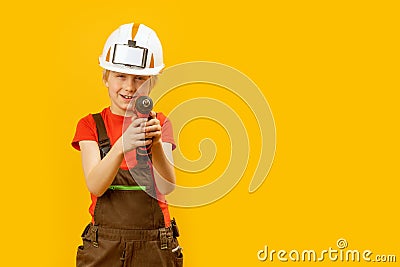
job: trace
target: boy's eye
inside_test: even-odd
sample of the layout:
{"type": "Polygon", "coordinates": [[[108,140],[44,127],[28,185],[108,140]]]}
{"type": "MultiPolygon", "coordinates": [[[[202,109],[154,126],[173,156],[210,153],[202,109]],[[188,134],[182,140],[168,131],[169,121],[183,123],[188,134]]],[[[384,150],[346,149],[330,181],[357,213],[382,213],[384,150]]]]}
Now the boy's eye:
{"type": "Polygon", "coordinates": [[[146,76],[137,76],[136,79],[140,81],[145,81],[150,77],[146,76]]]}

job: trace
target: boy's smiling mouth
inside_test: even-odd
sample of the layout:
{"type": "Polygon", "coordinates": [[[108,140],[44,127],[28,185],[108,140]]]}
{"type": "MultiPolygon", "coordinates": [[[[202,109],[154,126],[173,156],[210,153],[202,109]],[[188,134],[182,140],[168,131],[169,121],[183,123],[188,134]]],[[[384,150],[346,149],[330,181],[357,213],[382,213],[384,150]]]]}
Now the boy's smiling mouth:
{"type": "Polygon", "coordinates": [[[125,99],[133,99],[133,96],[124,95],[120,94],[120,96],[121,96],[125,99]]]}

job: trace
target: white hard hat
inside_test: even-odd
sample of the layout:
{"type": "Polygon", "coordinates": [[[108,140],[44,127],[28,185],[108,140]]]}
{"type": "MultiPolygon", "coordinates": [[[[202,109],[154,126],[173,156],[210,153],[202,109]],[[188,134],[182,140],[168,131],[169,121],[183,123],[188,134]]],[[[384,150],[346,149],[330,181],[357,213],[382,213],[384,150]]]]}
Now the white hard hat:
{"type": "Polygon", "coordinates": [[[162,48],[160,41],[154,31],[143,24],[133,23],[122,25],[109,36],[104,47],[102,55],[99,58],[99,63],[102,68],[109,70],[128,74],[143,75],[157,75],[164,68],[162,48]]]}

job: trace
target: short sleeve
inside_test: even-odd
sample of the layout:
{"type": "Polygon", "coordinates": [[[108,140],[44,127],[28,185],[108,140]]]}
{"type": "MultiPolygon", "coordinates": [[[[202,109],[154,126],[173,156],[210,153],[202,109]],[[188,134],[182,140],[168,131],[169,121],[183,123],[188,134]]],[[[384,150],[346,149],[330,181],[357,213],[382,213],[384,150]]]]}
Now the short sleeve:
{"type": "Polygon", "coordinates": [[[162,126],[162,141],[164,142],[171,143],[172,145],[172,146],[173,151],[176,147],[175,141],[174,141],[172,124],[170,120],[162,113],[157,113],[157,117],[160,121],[162,126]]]}
{"type": "Polygon", "coordinates": [[[97,141],[97,136],[96,125],[93,118],[91,114],[90,114],[85,117],[79,120],[78,124],[77,125],[75,135],[72,141],[71,145],[76,149],[80,151],[79,142],[84,140],[97,141]]]}

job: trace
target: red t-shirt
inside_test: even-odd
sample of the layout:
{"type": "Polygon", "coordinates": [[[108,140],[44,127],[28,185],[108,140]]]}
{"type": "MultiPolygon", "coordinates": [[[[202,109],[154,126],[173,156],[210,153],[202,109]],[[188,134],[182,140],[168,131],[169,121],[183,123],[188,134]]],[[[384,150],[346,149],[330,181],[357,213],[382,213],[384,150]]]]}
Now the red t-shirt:
{"type": "MultiPolygon", "coordinates": [[[[131,120],[129,118],[111,113],[110,107],[106,108],[100,113],[103,119],[110,140],[111,146],[115,143],[122,134],[123,130],[128,124],[123,123],[131,120]]],[[[98,141],[98,138],[96,124],[91,113],[81,119],[78,122],[74,138],[73,137],[72,146],[76,149],[80,151],[79,142],[85,140],[98,141]]],[[[167,142],[172,144],[172,149],[175,149],[176,146],[173,138],[173,134],[171,122],[161,113],[157,113],[157,119],[159,120],[162,127],[162,141],[167,142]]],[[[166,227],[170,226],[170,218],[167,203],[164,196],[157,190],[157,194],[158,202],[163,213],[166,227]]],[[[119,168],[126,169],[131,168],[136,165],[135,153],[130,153],[128,162],[124,159],[119,168]]],[[[91,198],[92,202],[90,206],[89,211],[92,217],[92,221],[94,221],[94,211],[97,201],[97,197],[91,194],[91,198]]]]}

